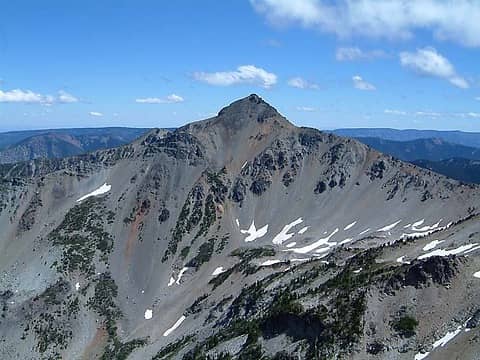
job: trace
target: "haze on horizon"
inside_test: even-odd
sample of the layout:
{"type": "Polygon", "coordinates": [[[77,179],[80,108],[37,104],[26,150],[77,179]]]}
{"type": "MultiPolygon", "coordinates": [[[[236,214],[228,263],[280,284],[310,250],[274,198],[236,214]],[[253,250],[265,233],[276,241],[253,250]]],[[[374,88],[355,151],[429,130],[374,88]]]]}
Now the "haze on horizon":
{"type": "Polygon", "coordinates": [[[188,122],[212,116],[223,106],[250,93],[257,93],[296,124],[325,129],[352,127],[377,127],[480,131],[480,76],[477,63],[480,53],[480,3],[468,0],[451,1],[425,0],[410,2],[391,0],[357,2],[342,0],[331,2],[316,0],[283,1],[277,0],[170,2],[138,1],[68,3],[50,0],[45,2],[19,1],[2,4],[0,19],[0,131],[51,128],[116,126],[145,127],[176,127],[188,122]]]}

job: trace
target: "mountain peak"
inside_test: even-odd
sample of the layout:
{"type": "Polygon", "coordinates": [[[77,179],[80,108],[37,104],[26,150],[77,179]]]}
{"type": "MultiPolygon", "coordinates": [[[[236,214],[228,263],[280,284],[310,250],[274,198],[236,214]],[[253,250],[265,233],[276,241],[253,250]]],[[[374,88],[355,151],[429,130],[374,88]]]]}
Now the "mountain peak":
{"type": "Polygon", "coordinates": [[[228,118],[232,120],[247,119],[251,119],[261,123],[265,122],[269,118],[275,118],[282,117],[275,108],[266,102],[259,96],[256,94],[251,94],[251,95],[236,101],[225,107],[219,112],[218,116],[222,118],[228,118]]]}

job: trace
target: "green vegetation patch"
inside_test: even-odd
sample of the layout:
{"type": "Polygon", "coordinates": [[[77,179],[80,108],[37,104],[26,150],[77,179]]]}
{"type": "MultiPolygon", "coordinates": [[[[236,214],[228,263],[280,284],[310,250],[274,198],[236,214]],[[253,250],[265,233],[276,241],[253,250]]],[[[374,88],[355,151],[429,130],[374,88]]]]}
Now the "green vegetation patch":
{"type": "Polygon", "coordinates": [[[59,279],[56,283],[50,286],[41,294],[37,296],[27,305],[26,314],[27,325],[22,336],[23,340],[28,332],[33,331],[36,342],[35,349],[42,354],[48,354],[48,357],[54,359],[60,358],[60,351],[66,349],[73,336],[72,325],[72,320],[77,317],[79,310],[79,298],[71,294],[69,284],[63,279],[59,279]]]}
{"type": "Polygon", "coordinates": [[[406,315],[399,318],[393,322],[393,329],[402,336],[406,337],[410,337],[415,335],[416,327],[418,326],[418,322],[415,318],[411,316],[406,315]]]}
{"type": "Polygon", "coordinates": [[[160,350],[152,359],[153,360],[157,360],[170,359],[172,358],[187,345],[195,339],[195,336],[191,335],[189,335],[169,344],[160,350]]]}
{"type": "Polygon", "coordinates": [[[198,231],[192,240],[192,244],[201,237],[207,235],[210,229],[217,219],[217,205],[224,202],[229,189],[225,184],[224,176],[227,170],[223,169],[218,173],[207,171],[202,175],[206,184],[197,183],[189,193],[182,208],[166,250],[162,258],[163,263],[171,257],[177,253],[178,247],[182,241],[184,236],[193,230],[198,227],[198,231]]]}
{"type": "Polygon", "coordinates": [[[115,282],[109,273],[102,273],[99,278],[95,280],[94,295],[88,300],[87,305],[99,315],[104,318],[104,324],[108,334],[108,343],[100,360],[122,360],[127,359],[132,352],[139,347],[145,346],[147,343],[146,339],[135,339],[123,344],[118,337],[116,322],[122,315],[122,314],[115,301],[118,294],[118,288],[115,282]]]}
{"type": "Polygon", "coordinates": [[[100,260],[106,264],[108,261],[108,256],[111,252],[113,248],[113,239],[109,233],[105,230],[106,222],[111,222],[114,214],[106,209],[102,199],[96,198],[91,198],[75,206],[68,212],[60,225],[53,231],[49,235],[49,240],[56,246],[62,248],[62,257],[60,263],[57,262],[53,264],[59,272],[66,274],[70,274],[77,271],[81,272],[89,278],[95,274],[95,269],[94,260],[97,253],[100,260]]]}
{"type": "Polygon", "coordinates": [[[188,267],[192,267],[198,270],[199,267],[205,263],[207,263],[211,258],[214,252],[215,243],[215,239],[211,238],[206,242],[201,245],[200,246],[197,255],[189,261],[186,265],[188,267]]]}

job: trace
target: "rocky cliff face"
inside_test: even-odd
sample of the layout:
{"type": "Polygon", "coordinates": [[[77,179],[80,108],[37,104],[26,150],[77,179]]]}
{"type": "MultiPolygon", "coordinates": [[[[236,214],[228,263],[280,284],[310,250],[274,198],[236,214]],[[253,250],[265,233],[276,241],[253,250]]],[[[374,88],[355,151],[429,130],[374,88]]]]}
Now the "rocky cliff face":
{"type": "MultiPolygon", "coordinates": [[[[479,189],[475,186],[468,186],[375,152],[357,141],[294,126],[258,96],[252,95],[223,108],[215,118],[194,123],[167,134],[155,129],[130,145],[61,160],[40,160],[1,167],[0,224],[4,234],[0,238],[0,300],[3,305],[0,327],[2,356],[25,358],[131,359],[276,358],[373,358],[410,359],[417,353],[429,351],[435,356],[434,342],[476,313],[480,292],[472,271],[479,266],[476,254],[479,189]]],[[[473,330],[454,338],[472,354],[478,349],[473,330]]]]}

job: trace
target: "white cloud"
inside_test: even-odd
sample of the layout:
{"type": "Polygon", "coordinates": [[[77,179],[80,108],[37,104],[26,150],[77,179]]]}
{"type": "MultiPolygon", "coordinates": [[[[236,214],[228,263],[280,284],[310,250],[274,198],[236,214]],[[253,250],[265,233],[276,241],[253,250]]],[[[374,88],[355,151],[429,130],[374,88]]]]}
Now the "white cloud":
{"type": "Polygon", "coordinates": [[[464,113],[459,113],[453,114],[454,116],[462,118],[480,118],[480,113],[472,112],[468,112],[464,113]]]}
{"type": "Polygon", "coordinates": [[[178,103],[184,102],[184,98],[180,96],[175,94],[171,94],[163,98],[152,97],[146,98],[139,98],[135,100],[137,103],[156,104],[178,103]]]}
{"type": "Polygon", "coordinates": [[[379,58],[386,58],[388,55],[382,50],[377,50],[365,51],[357,47],[340,47],[342,48],[337,48],[335,56],[336,56],[337,61],[344,61],[367,60],[371,60],[379,58]]]}
{"type": "Polygon", "coordinates": [[[249,0],[257,12],[265,16],[270,23],[277,25],[297,24],[304,27],[318,29],[324,32],[333,33],[340,37],[359,36],[394,39],[412,37],[415,30],[430,31],[438,40],[448,40],[472,47],[480,47],[480,2],[475,0],[417,0],[413,1],[403,0],[339,0],[334,2],[327,0],[249,0]]]}
{"type": "Polygon", "coordinates": [[[58,92],[58,102],[63,103],[75,103],[79,101],[78,98],[62,90],[58,92]]]}
{"type": "Polygon", "coordinates": [[[240,84],[256,84],[268,89],[277,83],[277,76],[264,70],[253,65],[244,65],[238,67],[236,71],[220,72],[209,73],[205,72],[197,72],[193,74],[195,80],[207,83],[211,85],[220,86],[228,86],[240,84]]]}
{"type": "Polygon", "coordinates": [[[92,111],[88,113],[90,114],[89,115],[96,117],[102,117],[103,115],[103,113],[92,111]]]}
{"type": "Polygon", "coordinates": [[[469,112],[468,114],[467,112],[467,116],[473,118],[480,118],[480,113],[473,112],[469,112]]]}
{"type": "Polygon", "coordinates": [[[428,48],[419,49],[415,52],[404,52],[400,53],[400,61],[402,66],[411,70],[421,75],[446,79],[455,86],[465,89],[469,87],[468,81],[458,75],[453,65],[449,61],[449,60],[440,54],[433,48],[427,47],[428,48]]]}
{"type": "Polygon", "coordinates": [[[407,114],[407,112],[401,110],[397,110],[388,109],[384,110],[385,115],[386,114],[397,115],[406,116],[407,114]]]}
{"type": "Polygon", "coordinates": [[[35,93],[30,90],[15,89],[10,91],[4,91],[0,90],[0,102],[11,103],[37,103],[41,104],[52,103],[54,99],[49,95],[44,95],[37,93],[35,93]]]}
{"type": "Polygon", "coordinates": [[[46,106],[50,106],[56,103],[71,103],[78,102],[78,99],[72,95],[64,91],[59,91],[57,97],[50,95],[45,95],[28,90],[14,89],[15,90],[5,91],[0,90],[0,102],[9,103],[41,104],[46,106]]]}
{"type": "Polygon", "coordinates": [[[296,77],[289,79],[288,82],[287,82],[289,86],[300,89],[317,89],[320,87],[316,84],[308,81],[300,77],[296,77]]]}
{"type": "Polygon", "coordinates": [[[455,86],[464,89],[468,89],[470,86],[467,80],[462,77],[457,77],[459,76],[451,78],[448,80],[455,86]]]}
{"type": "Polygon", "coordinates": [[[372,84],[364,80],[361,76],[357,75],[356,75],[352,77],[353,84],[356,89],[366,91],[371,91],[376,90],[376,87],[372,84]]]}
{"type": "Polygon", "coordinates": [[[446,115],[437,112],[427,111],[418,111],[413,115],[418,116],[427,117],[431,117],[435,118],[436,117],[440,117],[444,115],[446,115]]]}
{"type": "Polygon", "coordinates": [[[298,110],[296,111],[309,112],[313,112],[317,111],[317,109],[313,107],[304,106],[300,106],[296,108],[298,110]]]}

